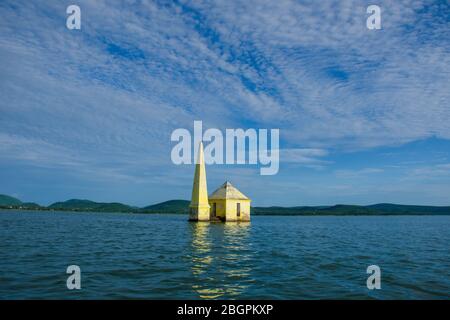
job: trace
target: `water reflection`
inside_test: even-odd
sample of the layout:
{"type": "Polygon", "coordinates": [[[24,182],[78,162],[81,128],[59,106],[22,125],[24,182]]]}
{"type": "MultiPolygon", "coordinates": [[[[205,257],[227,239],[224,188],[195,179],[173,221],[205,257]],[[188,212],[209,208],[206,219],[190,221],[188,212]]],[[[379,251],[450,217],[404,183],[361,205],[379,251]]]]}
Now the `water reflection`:
{"type": "Polygon", "coordinates": [[[232,299],[242,294],[252,280],[251,253],[249,246],[249,237],[250,223],[217,223],[199,222],[190,224],[192,233],[191,252],[191,269],[194,279],[192,287],[194,291],[196,291],[200,298],[207,299],[227,298],[232,299]]]}

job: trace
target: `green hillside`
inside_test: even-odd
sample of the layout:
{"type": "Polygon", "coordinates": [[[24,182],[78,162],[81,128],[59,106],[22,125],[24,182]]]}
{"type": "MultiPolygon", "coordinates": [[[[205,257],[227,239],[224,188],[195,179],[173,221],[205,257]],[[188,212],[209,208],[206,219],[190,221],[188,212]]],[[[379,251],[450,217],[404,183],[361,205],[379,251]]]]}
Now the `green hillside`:
{"type": "Polygon", "coordinates": [[[139,211],[143,213],[186,213],[189,211],[189,207],[190,201],[184,200],[171,200],[148,206],[140,209],[139,211]]]}
{"type": "Polygon", "coordinates": [[[26,202],[24,203],[23,203],[19,206],[22,208],[30,210],[36,210],[46,208],[44,207],[43,207],[36,203],[30,202],[26,202]]]}
{"type": "Polygon", "coordinates": [[[47,207],[50,209],[55,210],[84,211],[107,212],[133,212],[137,209],[124,204],[118,203],[104,203],[91,201],[89,200],[72,199],[62,202],[57,202],[47,207]]]}
{"type": "Polygon", "coordinates": [[[429,206],[400,205],[396,204],[376,204],[367,206],[349,205],[320,206],[316,207],[256,207],[252,208],[252,214],[255,215],[450,215],[450,207],[429,206]]]}
{"type": "Polygon", "coordinates": [[[14,206],[19,205],[22,203],[19,199],[6,195],[0,194],[0,206],[14,206]]]}
{"type": "MultiPolygon", "coordinates": [[[[352,205],[344,205],[341,204],[332,206],[307,206],[285,207],[276,206],[270,207],[252,207],[252,215],[303,215],[307,216],[314,215],[420,215],[424,214],[437,215],[450,215],[450,207],[424,206],[401,205],[393,204],[379,204],[366,206],[352,205]]],[[[187,213],[189,209],[189,201],[185,200],[172,200],[145,207],[139,210],[139,212],[146,213],[187,213]]]]}
{"type": "MultiPolygon", "coordinates": [[[[402,205],[385,203],[381,203],[367,206],[351,205],[315,206],[306,206],[284,207],[277,206],[267,207],[252,207],[251,211],[252,215],[295,215],[308,216],[315,215],[319,216],[324,215],[333,215],[337,216],[352,215],[364,215],[368,216],[383,215],[450,215],[450,206],[434,206],[402,205]]],[[[23,203],[18,199],[5,195],[0,195],[0,208],[9,209],[9,208],[33,210],[77,211],[98,212],[148,213],[170,213],[187,214],[189,211],[189,205],[190,201],[184,200],[171,200],[139,208],[116,202],[109,203],[97,202],[87,200],[73,199],[61,202],[57,202],[47,207],[39,205],[35,203],[23,203]]]]}
{"type": "Polygon", "coordinates": [[[450,212],[450,206],[430,206],[408,205],[403,205],[384,203],[380,203],[382,204],[378,204],[367,206],[367,207],[375,210],[378,212],[388,214],[408,214],[412,213],[417,214],[425,214],[444,215],[448,215],[450,212]]]}
{"type": "Polygon", "coordinates": [[[66,201],[53,203],[47,208],[54,209],[93,209],[97,207],[98,207],[98,203],[88,200],[71,199],[66,201]]]}
{"type": "Polygon", "coordinates": [[[377,211],[373,209],[363,206],[351,205],[337,205],[333,206],[314,206],[292,207],[256,207],[252,208],[252,214],[257,215],[376,215],[377,211]]]}

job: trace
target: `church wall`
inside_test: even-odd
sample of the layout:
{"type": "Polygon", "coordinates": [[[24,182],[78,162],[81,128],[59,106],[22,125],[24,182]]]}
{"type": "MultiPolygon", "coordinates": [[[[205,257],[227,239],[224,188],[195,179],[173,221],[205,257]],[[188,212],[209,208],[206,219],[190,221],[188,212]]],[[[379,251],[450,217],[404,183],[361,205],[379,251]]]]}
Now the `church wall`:
{"type": "Polygon", "coordinates": [[[202,206],[200,207],[190,207],[189,210],[190,210],[189,215],[189,220],[192,221],[209,221],[210,219],[210,210],[209,206],[202,206]]]}
{"type": "Polygon", "coordinates": [[[226,209],[225,200],[216,200],[212,199],[214,200],[209,200],[210,207],[211,213],[211,217],[213,214],[213,208],[215,202],[216,204],[216,216],[219,217],[225,218],[226,213],[226,209]]]}
{"type": "Polygon", "coordinates": [[[228,199],[226,202],[226,221],[250,221],[250,200],[242,200],[228,199]],[[238,218],[237,213],[237,203],[240,203],[240,215],[238,218]]]}

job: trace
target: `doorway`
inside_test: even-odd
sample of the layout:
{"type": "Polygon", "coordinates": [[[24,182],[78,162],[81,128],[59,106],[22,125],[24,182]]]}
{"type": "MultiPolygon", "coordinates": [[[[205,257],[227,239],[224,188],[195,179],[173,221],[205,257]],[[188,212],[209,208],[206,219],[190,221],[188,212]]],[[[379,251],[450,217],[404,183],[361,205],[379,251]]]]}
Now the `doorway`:
{"type": "Polygon", "coordinates": [[[213,217],[216,217],[216,203],[213,203],[212,214],[213,217]]]}

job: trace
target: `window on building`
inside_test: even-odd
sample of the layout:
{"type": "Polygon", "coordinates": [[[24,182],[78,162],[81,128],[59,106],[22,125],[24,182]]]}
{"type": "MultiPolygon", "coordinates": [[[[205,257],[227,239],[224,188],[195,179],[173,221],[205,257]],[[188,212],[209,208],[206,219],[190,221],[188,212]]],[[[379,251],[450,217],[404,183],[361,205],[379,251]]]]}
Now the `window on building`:
{"type": "Polygon", "coordinates": [[[240,209],[240,203],[237,203],[237,216],[239,217],[241,212],[240,209]]]}

